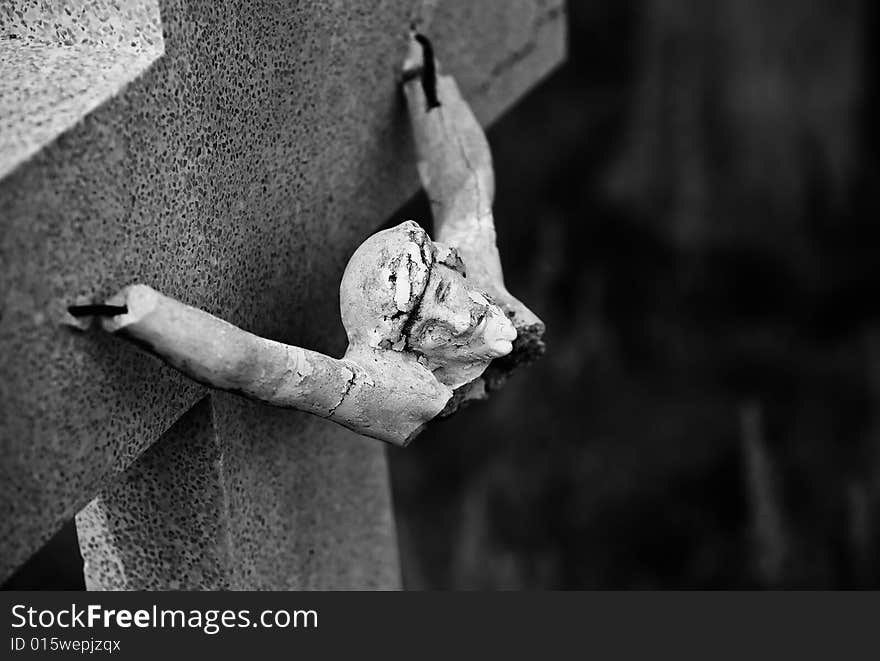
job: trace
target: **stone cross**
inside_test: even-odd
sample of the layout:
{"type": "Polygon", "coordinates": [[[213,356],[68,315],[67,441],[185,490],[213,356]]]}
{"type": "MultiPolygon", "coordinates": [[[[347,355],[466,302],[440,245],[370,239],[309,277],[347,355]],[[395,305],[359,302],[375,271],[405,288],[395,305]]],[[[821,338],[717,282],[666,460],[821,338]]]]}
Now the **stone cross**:
{"type": "Polygon", "coordinates": [[[411,22],[430,35],[447,71],[453,72],[481,121],[488,124],[559,63],[565,52],[562,0],[325,2],[157,0],[58,0],[15,0],[0,7],[0,578],[8,576],[75,513],[89,589],[232,589],[395,588],[400,582],[384,447],[322,419],[208,391],[111,336],[70,331],[62,322],[68,305],[105,298],[126,282],[141,281],[263,336],[338,355],[346,342],[338,313],[338,282],[351,251],[418,189],[413,151],[397,77],[411,22]]]}

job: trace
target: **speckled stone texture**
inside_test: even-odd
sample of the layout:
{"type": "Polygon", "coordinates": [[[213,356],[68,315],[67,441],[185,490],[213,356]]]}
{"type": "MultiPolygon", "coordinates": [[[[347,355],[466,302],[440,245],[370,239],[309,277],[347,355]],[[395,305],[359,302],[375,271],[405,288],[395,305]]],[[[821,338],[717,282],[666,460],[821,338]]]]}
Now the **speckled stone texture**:
{"type": "Polygon", "coordinates": [[[103,102],[111,97],[162,54],[163,46],[158,0],[12,0],[0,3],[0,178],[103,102]]]}
{"type": "Polygon", "coordinates": [[[302,589],[391,588],[399,585],[396,543],[383,453],[374,452],[375,442],[309,416],[265,406],[226,394],[203,398],[176,423],[121,476],[76,515],[87,589],[302,589]]]}
{"type": "MultiPolygon", "coordinates": [[[[564,51],[564,14],[559,0],[319,3],[159,1],[165,53],[112,96],[30,158],[17,162],[0,183],[0,482],[0,575],[6,576],[73,514],[114,483],[82,518],[102,523],[108,540],[132,522],[149,492],[125,507],[124,491],[140,474],[152,484],[213,479],[198,501],[213,509],[211,490],[224,488],[224,503],[237,503],[223,529],[234,535],[225,548],[242,560],[222,576],[234,586],[338,587],[395,586],[397,578],[382,445],[305,414],[279,411],[224,396],[211,397],[213,439],[224,465],[223,479],[200,468],[209,455],[174,461],[174,429],[128,475],[121,474],[207,392],[168,368],[111,336],[73,331],[61,324],[70,303],[99,300],[129,283],[140,281],[267,337],[339,355],[346,343],[338,311],[338,282],[353,249],[418,188],[405,108],[394,79],[406,47],[407,26],[414,17],[433,38],[445,68],[456,75],[481,121],[490,122],[560,61],[564,51]]],[[[168,528],[164,541],[196,549],[205,531],[168,528]]],[[[107,584],[157,585],[174,577],[157,570],[136,580],[102,575],[107,584]]],[[[120,559],[127,577],[149,556],[120,559]]],[[[212,581],[197,573],[189,587],[209,586],[212,581]]]]}
{"type": "Polygon", "coordinates": [[[176,589],[196,585],[208,589],[228,589],[229,582],[223,571],[228,555],[223,517],[226,507],[222,485],[222,455],[214,431],[210,397],[205,397],[187,412],[121,476],[76,515],[76,524],[84,565],[87,589],[176,589]]]}

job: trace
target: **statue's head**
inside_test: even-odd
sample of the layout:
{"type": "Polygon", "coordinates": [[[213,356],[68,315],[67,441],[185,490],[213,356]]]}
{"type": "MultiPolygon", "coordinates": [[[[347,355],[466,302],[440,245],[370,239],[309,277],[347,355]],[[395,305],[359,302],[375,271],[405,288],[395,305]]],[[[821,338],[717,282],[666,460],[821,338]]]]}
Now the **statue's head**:
{"type": "Polygon", "coordinates": [[[476,377],[492,359],[508,354],[516,337],[514,326],[486,295],[468,284],[465,267],[455,250],[434,242],[418,224],[408,221],[370,237],[355,251],[346,268],[340,288],[341,314],[351,347],[412,353],[442,381],[453,388],[476,377]]]}

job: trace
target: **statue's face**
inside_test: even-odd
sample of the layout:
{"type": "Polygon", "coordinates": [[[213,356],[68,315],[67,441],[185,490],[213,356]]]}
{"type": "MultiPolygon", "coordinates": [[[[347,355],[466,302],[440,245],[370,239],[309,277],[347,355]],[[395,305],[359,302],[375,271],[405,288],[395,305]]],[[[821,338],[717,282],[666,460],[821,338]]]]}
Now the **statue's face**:
{"type": "MultiPolygon", "coordinates": [[[[487,361],[506,355],[511,352],[516,333],[514,326],[498,306],[494,305],[483,293],[469,285],[462,268],[448,265],[448,261],[434,263],[428,285],[410,328],[408,348],[427,357],[433,362],[438,363],[487,361]]],[[[439,253],[447,251],[442,245],[436,244],[439,253]]]]}
{"type": "Polygon", "coordinates": [[[412,353],[446,385],[457,387],[479,376],[491,360],[510,353],[516,332],[512,322],[483,293],[470,285],[465,273],[465,268],[456,252],[441,244],[433,242],[424,230],[415,223],[409,221],[371,236],[361,245],[349,261],[340,289],[341,313],[349,337],[350,351],[364,349],[412,353]]]}

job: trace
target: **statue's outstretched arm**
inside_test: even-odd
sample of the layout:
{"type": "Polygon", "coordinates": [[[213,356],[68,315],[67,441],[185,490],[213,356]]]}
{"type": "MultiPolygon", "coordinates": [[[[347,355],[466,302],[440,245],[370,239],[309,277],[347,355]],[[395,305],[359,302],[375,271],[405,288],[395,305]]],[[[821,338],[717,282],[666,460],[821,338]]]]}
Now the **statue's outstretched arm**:
{"type": "Polygon", "coordinates": [[[431,204],[437,240],[457,250],[465,264],[468,278],[473,285],[485,291],[513,322],[518,334],[512,356],[506,359],[504,369],[495,371],[494,378],[503,382],[505,372],[518,363],[528,363],[543,353],[544,324],[534,313],[508,291],[505,286],[492,209],[495,191],[495,183],[491,152],[484,132],[468,103],[464,99],[453,77],[443,74],[426,38],[413,32],[403,70],[403,88],[407,101],[416,151],[419,174],[431,204]]]}
{"type": "Polygon", "coordinates": [[[90,306],[100,319],[101,327],[140,346],[191,378],[210,387],[238,394],[276,406],[293,408],[330,419],[359,433],[398,445],[405,445],[444,408],[452,393],[413,357],[369,349],[352,353],[358,357],[333,358],[321,353],[257,336],[204,311],[164,295],[145,285],[127,286],[100,306],[90,306]]]}

